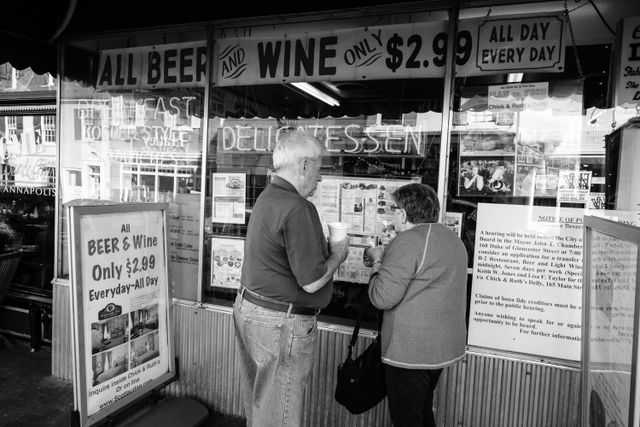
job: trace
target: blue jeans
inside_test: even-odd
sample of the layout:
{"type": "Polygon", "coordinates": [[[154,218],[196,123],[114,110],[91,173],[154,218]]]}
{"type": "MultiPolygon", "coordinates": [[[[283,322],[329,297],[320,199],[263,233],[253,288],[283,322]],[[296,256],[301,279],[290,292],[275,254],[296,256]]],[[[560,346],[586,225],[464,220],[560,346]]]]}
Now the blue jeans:
{"type": "Polygon", "coordinates": [[[239,292],[234,305],[234,321],[237,349],[240,356],[241,378],[241,389],[247,421],[247,427],[286,426],[298,427],[302,425],[304,392],[311,373],[318,334],[316,317],[309,315],[293,315],[261,307],[243,299],[239,292]]]}

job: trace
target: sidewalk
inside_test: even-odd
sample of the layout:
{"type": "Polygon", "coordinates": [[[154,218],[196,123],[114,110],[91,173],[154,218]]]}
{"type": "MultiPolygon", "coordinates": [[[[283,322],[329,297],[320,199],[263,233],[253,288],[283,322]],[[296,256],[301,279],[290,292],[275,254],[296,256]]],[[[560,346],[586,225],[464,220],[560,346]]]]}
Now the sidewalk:
{"type": "MultiPolygon", "coordinates": [[[[70,427],[70,412],[73,408],[73,389],[72,382],[58,379],[51,376],[51,347],[45,344],[36,352],[31,353],[29,341],[5,335],[13,345],[9,347],[5,346],[0,338],[0,426],[5,427],[31,426],[44,427],[70,427]]],[[[210,416],[204,427],[244,427],[244,420],[228,417],[210,410],[210,416]]]]}

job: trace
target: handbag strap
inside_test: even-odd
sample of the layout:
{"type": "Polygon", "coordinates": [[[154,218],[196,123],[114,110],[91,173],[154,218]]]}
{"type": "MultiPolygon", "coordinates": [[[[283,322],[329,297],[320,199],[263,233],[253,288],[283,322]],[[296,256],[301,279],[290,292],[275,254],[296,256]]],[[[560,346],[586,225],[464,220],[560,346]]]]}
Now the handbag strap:
{"type": "Polygon", "coordinates": [[[357,319],[350,341],[348,345],[348,358],[351,358],[352,354],[353,347],[355,346],[359,332],[361,324],[362,318],[362,313],[359,309],[357,319]]]}
{"type": "MultiPolygon", "coordinates": [[[[348,358],[351,358],[353,349],[357,341],[358,336],[362,321],[362,311],[359,310],[357,319],[350,341],[348,345],[348,358]]],[[[380,309],[378,312],[378,318],[377,327],[378,335],[380,335],[383,317],[383,313],[380,309]]]]}

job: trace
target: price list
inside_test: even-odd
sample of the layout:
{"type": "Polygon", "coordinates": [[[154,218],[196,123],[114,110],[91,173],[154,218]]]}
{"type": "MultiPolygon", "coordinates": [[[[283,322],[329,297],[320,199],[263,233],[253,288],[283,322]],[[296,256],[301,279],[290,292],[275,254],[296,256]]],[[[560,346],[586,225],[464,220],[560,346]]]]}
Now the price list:
{"type": "Polygon", "coordinates": [[[161,235],[155,233],[145,224],[134,221],[106,223],[95,230],[83,243],[83,254],[86,259],[84,270],[84,275],[89,284],[86,295],[89,302],[106,302],[123,296],[135,294],[149,288],[156,288],[159,284],[159,278],[162,273],[161,268],[164,250],[161,235]]]}

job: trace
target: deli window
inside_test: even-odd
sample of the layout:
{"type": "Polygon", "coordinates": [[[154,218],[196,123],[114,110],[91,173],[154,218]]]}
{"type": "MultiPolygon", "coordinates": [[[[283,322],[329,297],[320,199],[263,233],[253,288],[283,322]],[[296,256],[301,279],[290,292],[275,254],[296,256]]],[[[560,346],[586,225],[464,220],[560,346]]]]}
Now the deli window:
{"type": "Polygon", "coordinates": [[[327,149],[321,165],[322,180],[309,200],[316,206],[326,235],[328,222],[339,220],[349,223],[350,253],[334,276],[334,295],[331,303],[320,315],[338,318],[355,318],[355,307],[363,303],[371,270],[363,264],[363,250],[371,244],[387,244],[395,234],[392,223],[391,194],[399,186],[414,181],[423,182],[437,188],[440,135],[440,113],[443,84],[439,79],[412,80],[325,83],[315,85],[339,100],[339,105],[332,106],[304,94],[290,85],[271,85],[212,89],[212,105],[238,105],[242,99],[244,110],[221,109],[209,122],[209,142],[207,164],[207,200],[205,208],[205,296],[223,304],[232,302],[239,287],[244,240],[251,208],[273,174],[272,151],[280,136],[292,129],[302,129],[316,136],[327,149]]]}
{"type": "Polygon", "coordinates": [[[60,113],[63,125],[61,129],[59,199],[60,205],[58,275],[61,279],[69,279],[69,236],[67,231],[66,208],[67,204],[152,203],[166,203],[168,207],[168,260],[173,297],[198,301],[198,264],[200,249],[200,222],[203,125],[206,72],[206,30],[189,30],[137,38],[117,36],[98,40],[86,40],[66,48],[65,63],[68,74],[62,86],[60,113]],[[121,61],[129,61],[123,69],[121,61]]]}

